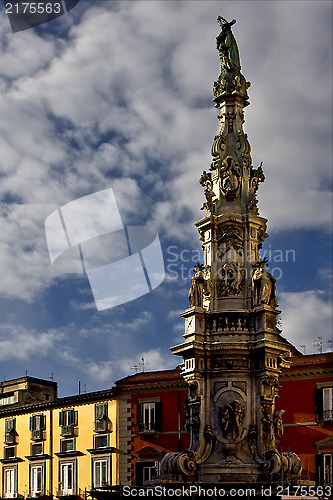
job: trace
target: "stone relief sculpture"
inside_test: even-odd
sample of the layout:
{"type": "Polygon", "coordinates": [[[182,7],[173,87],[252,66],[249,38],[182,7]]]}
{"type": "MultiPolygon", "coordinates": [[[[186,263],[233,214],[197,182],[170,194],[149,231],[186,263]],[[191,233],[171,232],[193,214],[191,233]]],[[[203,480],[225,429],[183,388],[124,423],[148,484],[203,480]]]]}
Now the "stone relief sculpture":
{"type": "Polygon", "coordinates": [[[217,294],[220,298],[228,295],[238,295],[243,288],[244,282],[244,271],[238,262],[226,262],[219,271],[221,278],[217,283],[217,294]]]}
{"type": "Polygon", "coordinates": [[[223,162],[220,174],[221,180],[221,192],[225,197],[226,199],[230,200],[234,199],[237,195],[239,190],[240,184],[240,169],[239,165],[235,162],[231,156],[227,156],[223,162]]]}
{"type": "Polygon", "coordinates": [[[225,406],[220,406],[220,420],[222,432],[223,436],[232,439],[239,437],[241,432],[241,425],[243,422],[245,414],[245,405],[241,404],[239,400],[236,400],[231,403],[225,406]]]}
{"type": "Polygon", "coordinates": [[[242,238],[242,234],[241,230],[237,227],[233,226],[224,226],[221,231],[218,235],[218,250],[217,255],[219,259],[223,260],[225,256],[231,249],[235,250],[233,257],[234,257],[235,259],[236,255],[242,256],[243,248],[244,244],[242,238]]]}
{"type": "Polygon", "coordinates": [[[273,307],[277,307],[277,300],[275,296],[275,286],[276,278],[266,271],[267,264],[267,260],[264,259],[263,261],[259,262],[257,268],[253,274],[252,282],[253,292],[253,302],[255,306],[263,304],[271,305],[273,307]]]}

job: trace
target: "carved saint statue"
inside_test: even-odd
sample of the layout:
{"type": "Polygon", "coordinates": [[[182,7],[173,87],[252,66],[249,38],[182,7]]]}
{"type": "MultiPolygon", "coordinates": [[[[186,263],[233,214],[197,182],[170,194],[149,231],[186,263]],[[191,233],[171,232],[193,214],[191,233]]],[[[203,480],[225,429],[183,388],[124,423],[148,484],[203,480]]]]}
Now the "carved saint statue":
{"type": "Polygon", "coordinates": [[[253,297],[254,305],[267,304],[273,307],[277,307],[277,300],[275,296],[275,284],[276,278],[266,271],[267,262],[264,258],[264,260],[258,263],[258,267],[253,274],[252,282],[253,290],[253,297]]]}
{"type": "Polygon", "coordinates": [[[194,306],[202,307],[203,305],[204,286],[205,282],[203,275],[203,264],[198,264],[193,268],[194,275],[191,279],[191,287],[189,291],[189,302],[191,307],[194,306]]]}
{"type": "Polygon", "coordinates": [[[217,19],[222,29],[221,33],[216,37],[217,43],[217,48],[219,52],[220,56],[221,68],[221,74],[229,71],[240,71],[241,69],[238,47],[235,39],[232,33],[231,29],[232,25],[236,23],[235,19],[229,22],[220,15],[217,19]]]}

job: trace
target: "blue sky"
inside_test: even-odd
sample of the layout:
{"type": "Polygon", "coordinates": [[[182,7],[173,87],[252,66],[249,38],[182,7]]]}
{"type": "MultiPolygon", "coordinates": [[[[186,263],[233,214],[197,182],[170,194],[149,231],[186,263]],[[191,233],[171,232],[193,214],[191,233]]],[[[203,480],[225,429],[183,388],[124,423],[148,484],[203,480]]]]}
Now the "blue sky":
{"type": "Polygon", "coordinates": [[[8,379],[28,375],[57,380],[61,396],[77,393],[79,379],[88,392],[109,387],[119,378],[135,372],[132,367],[145,359],[145,369],[151,370],[175,367],[181,360],[171,355],[168,348],[182,341],[183,321],[178,314],[188,306],[189,275],[200,254],[200,244],[193,223],[202,216],[203,191],[197,180],[211,163],[210,148],[218,128],[217,111],[212,102],[212,86],[220,71],[215,39],[219,31],[217,16],[238,20],[233,29],[239,47],[243,74],[252,84],[249,90],[250,106],[245,109],[245,130],[250,140],[254,167],[262,161],[266,179],[258,191],[260,215],[268,219],[268,238],[263,249],[270,261],[269,270],[278,277],[277,294],[282,312],[282,334],[297,346],[305,344],[307,353],[318,351],[312,342],[322,336],[327,351],[332,333],[331,194],[332,137],[332,3],[326,1],[250,2],[198,1],[82,1],[66,15],[34,29],[13,33],[3,8],[0,12],[0,99],[1,201],[0,264],[2,271],[0,283],[0,377],[8,379]],[[86,276],[59,274],[51,267],[43,224],[50,213],[72,200],[108,188],[114,189],[124,224],[152,226],[159,233],[168,277],[154,292],[115,308],[97,311],[86,276]]]}

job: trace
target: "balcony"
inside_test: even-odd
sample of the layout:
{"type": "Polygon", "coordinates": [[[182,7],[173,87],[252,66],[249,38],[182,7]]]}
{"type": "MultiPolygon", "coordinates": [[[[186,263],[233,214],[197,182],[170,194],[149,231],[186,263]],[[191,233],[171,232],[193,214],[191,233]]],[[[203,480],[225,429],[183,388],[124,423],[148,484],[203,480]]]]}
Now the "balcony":
{"type": "Polygon", "coordinates": [[[31,439],[34,440],[42,440],[43,438],[43,430],[39,429],[40,430],[35,430],[31,431],[31,439]]]}
{"type": "Polygon", "coordinates": [[[331,410],[325,410],[324,408],[323,413],[323,421],[332,421],[333,419],[333,412],[332,408],[331,410]]]}
{"type": "Polygon", "coordinates": [[[74,434],[74,425],[71,425],[67,426],[62,426],[61,429],[61,436],[64,437],[72,437],[74,434]]]}
{"type": "Polygon", "coordinates": [[[96,420],[94,424],[94,431],[97,432],[106,432],[108,429],[108,423],[107,419],[99,419],[101,420],[96,420]]]}

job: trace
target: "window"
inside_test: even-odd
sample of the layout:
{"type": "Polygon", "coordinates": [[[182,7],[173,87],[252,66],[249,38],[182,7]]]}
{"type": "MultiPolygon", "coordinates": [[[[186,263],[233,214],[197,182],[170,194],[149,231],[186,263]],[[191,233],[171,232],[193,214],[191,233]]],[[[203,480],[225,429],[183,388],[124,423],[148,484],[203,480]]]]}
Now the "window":
{"type": "Polygon", "coordinates": [[[37,444],[31,444],[31,456],[35,456],[42,455],[43,453],[43,443],[39,443],[37,444]]]}
{"type": "Polygon", "coordinates": [[[70,410],[64,410],[59,413],[59,425],[61,428],[61,435],[64,436],[69,436],[73,435],[74,431],[74,427],[78,425],[77,422],[77,413],[78,412],[73,409],[68,409],[70,410]]]}
{"type": "Polygon", "coordinates": [[[104,435],[98,435],[94,436],[94,448],[96,449],[108,447],[108,435],[106,434],[104,435]]]}
{"type": "Polygon", "coordinates": [[[107,403],[99,403],[95,405],[95,429],[94,427],[95,432],[104,431],[104,433],[107,429],[107,423],[108,425],[107,416],[107,411],[108,407],[107,403]]]}
{"type": "Polygon", "coordinates": [[[159,461],[149,461],[145,462],[137,462],[136,467],[136,485],[144,485],[146,484],[159,474],[159,461]]]}
{"type": "Polygon", "coordinates": [[[329,388],[323,388],[323,420],[332,420],[333,418],[333,388],[331,387],[329,388]]]}
{"type": "Polygon", "coordinates": [[[5,420],[5,443],[8,444],[14,444],[15,442],[16,434],[15,427],[15,418],[10,418],[5,420]]]}
{"type": "Polygon", "coordinates": [[[7,395],[0,398],[0,406],[6,406],[4,405],[14,404],[15,402],[15,397],[13,393],[8,393],[7,395]]]}
{"type": "Polygon", "coordinates": [[[46,427],[45,426],[45,416],[41,414],[39,415],[34,415],[30,417],[30,424],[31,438],[36,440],[44,438],[43,437],[43,431],[46,427]]]}
{"type": "Polygon", "coordinates": [[[4,480],[4,497],[7,498],[12,498],[16,496],[16,469],[12,468],[10,469],[5,469],[3,474],[4,480]]]}
{"type": "Polygon", "coordinates": [[[185,361],[185,371],[190,371],[194,370],[195,366],[195,358],[191,358],[186,360],[185,361]]]}
{"type": "Polygon", "coordinates": [[[332,485],[333,483],[333,463],[332,465],[333,459],[333,454],[329,453],[325,453],[323,456],[323,471],[324,485],[332,485]]]}
{"type": "Polygon", "coordinates": [[[157,469],[155,465],[155,464],[153,465],[147,465],[143,467],[143,484],[147,484],[147,482],[151,481],[153,477],[157,475],[157,469]]]}
{"type": "Polygon", "coordinates": [[[36,466],[32,466],[30,470],[31,472],[31,482],[30,480],[31,488],[31,496],[34,497],[38,496],[42,493],[43,485],[42,481],[43,475],[43,467],[40,465],[36,466]]]}
{"type": "Polygon", "coordinates": [[[95,460],[94,463],[94,487],[98,487],[107,486],[109,485],[108,472],[108,462],[107,458],[102,460],[95,460]]]}
{"type": "Polygon", "coordinates": [[[70,495],[74,494],[74,464],[72,463],[62,463],[60,466],[60,481],[61,493],[64,495],[70,495]]]}
{"type": "Polygon", "coordinates": [[[75,446],[74,439],[67,439],[65,440],[61,440],[60,444],[60,448],[62,453],[70,452],[75,450],[75,446]]]}
{"type": "Polygon", "coordinates": [[[333,485],[333,453],[320,453],[316,455],[317,471],[317,475],[316,480],[317,484],[324,485],[333,485]]]}
{"type": "Polygon", "coordinates": [[[4,459],[8,459],[15,458],[16,456],[16,446],[9,446],[4,448],[4,459]]]}
{"type": "Polygon", "coordinates": [[[138,404],[138,418],[139,432],[145,432],[160,431],[161,419],[161,402],[146,402],[138,404]]]}

